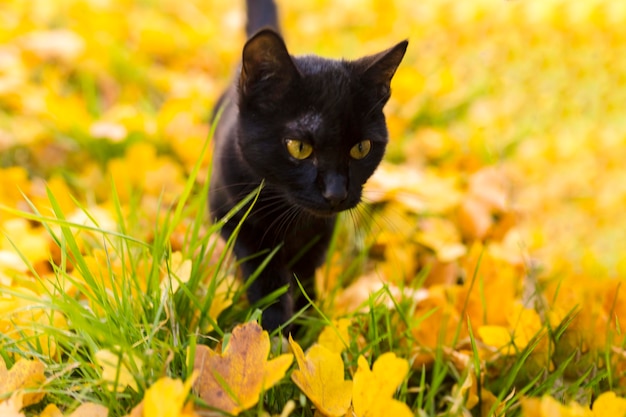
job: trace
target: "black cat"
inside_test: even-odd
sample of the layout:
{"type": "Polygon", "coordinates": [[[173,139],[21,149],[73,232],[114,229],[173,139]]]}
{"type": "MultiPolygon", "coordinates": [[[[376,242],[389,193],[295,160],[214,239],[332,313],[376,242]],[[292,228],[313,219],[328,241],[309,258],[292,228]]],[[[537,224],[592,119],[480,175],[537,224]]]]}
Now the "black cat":
{"type": "MultiPolygon", "coordinates": [[[[210,187],[210,205],[212,216],[220,219],[264,181],[264,186],[248,217],[244,221],[234,247],[245,278],[251,277],[275,247],[279,249],[249,287],[248,298],[252,304],[287,284],[291,290],[279,298],[280,302],[267,308],[262,317],[264,329],[274,330],[291,318],[295,307],[292,292],[296,276],[312,298],[314,270],[323,262],[338,212],[354,208],[360,202],[363,185],[376,169],[383,157],[388,137],[383,108],[390,96],[390,82],[405,53],[408,43],[404,41],[385,51],[353,61],[327,59],[312,55],[299,57],[291,56],[277,30],[276,8],[272,0],[248,0],[248,40],[243,49],[243,58],[236,82],[221,98],[218,105],[224,107],[214,135],[215,144],[213,170],[210,187]]],[[[221,234],[228,239],[245,213],[241,212],[226,223],[221,234]]]]}

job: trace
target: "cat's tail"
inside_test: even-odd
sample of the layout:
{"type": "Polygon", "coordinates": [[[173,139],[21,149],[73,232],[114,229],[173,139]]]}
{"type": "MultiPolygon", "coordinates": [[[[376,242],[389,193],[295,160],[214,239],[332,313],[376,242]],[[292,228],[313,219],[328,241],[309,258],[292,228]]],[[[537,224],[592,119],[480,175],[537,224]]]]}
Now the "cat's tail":
{"type": "Polygon", "coordinates": [[[274,0],[246,0],[247,14],[247,24],[246,29],[247,37],[249,38],[261,29],[269,27],[273,29],[277,32],[279,32],[277,7],[274,0]]]}

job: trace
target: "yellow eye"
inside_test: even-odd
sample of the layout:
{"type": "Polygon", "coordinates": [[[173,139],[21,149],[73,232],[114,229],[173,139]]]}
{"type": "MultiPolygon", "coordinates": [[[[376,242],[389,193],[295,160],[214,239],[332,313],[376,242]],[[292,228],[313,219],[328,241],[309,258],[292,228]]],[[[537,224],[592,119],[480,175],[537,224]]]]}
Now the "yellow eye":
{"type": "Polygon", "coordinates": [[[359,160],[365,158],[369,153],[371,149],[372,144],[370,140],[365,140],[358,143],[351,148],[350,152],[350,156],[355,159],[359,160]]]}
{"type": "Polygon", "coordinates": [[[285,145],[290,155],[298,160],[302,160],[308,158],[312,154],[313,150],[312,146],[309,143],[294,139],[285,139],[285,145]]]}

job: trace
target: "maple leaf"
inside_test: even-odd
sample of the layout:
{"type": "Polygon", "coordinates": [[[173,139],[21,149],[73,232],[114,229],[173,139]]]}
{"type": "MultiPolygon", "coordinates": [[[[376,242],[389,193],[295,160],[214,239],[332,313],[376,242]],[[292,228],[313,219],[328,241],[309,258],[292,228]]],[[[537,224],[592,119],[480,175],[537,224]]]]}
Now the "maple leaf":
{"type": "Polygon", "coordinates": [[[337,320],[333,320],[332,324],[325,327],[320,334],[318,338],[318,343],[323,346],[334,352],[339,353],[343,352],[349,346],[349,333],[348,329],[352,322],[348,319],[345,318],[337,320]]]}
{"type": "Polygon", "coordinates": [[[409,368],[409,363],[405,359],[399,358],[391,351],[380,356],[375,362],[371,370],[366,360],[362,355],[358,359],[358,368],[354,376],[353,387],[353,412],[358,417],[382,417],[390,415],[401,417],[409,417],[414,415],[407,405],[392,398],[395,391],[407,375],[409,368]]]}
{"type": "Polygon", "coordinates": [[[195,417],[199,416],[193,411],[193,402],[186,402],[189,393],[193,382],[196,377],[195,373],[185,382],[167,377],[159,378],[146,392],[143,400],[131,412],[127,417],[195,417]]]}
{"type": "Polygon", "coordinates": [[[601,394],[594,402],[592,408],[593,415],[597,417],[610,416],[626,416],[626,399],[624,398],[617,397],[615,393],[610,391],[601,394]]]}
{"type": "MultiPolygon", "coordinates": [[[[24,389],[35,388],[39,386],[45,381],[44,370],[44,364],[37,360],[33,360],[19,359],[9,371],[4,362],[0,356],[0,398],[5,394],[24,389]]],[[[35,404],[41,401],[46,394],[42,392],[25,393],[20,399],[20,403],[25,407],[29,405],[35,404]]]]}
{"type": "Polygon", "coordinates": [[[203,345],[196,346],[194,362],[194,368],[198,373],[198,377],[193,386],[199,397],[210,406],[235,415],[253,406],[258,402],[260,394],[274,385],[282,378],[293,361],[293,354],[283,354],[272,360],[267,360],[270,350],[270,341],[268,333],[256,322],[250,322],[245,324],[237,326],[233,331],[227,346],[219,353],[203,345]]]}
{"type": "Polygon", "coordinates": [[[307,352],[306,357],[300,346],[290,336],[289,341],[300,370],[294,370],[291,377],[293,381],[313,403],[321,414],[331,417],[343,416],[349,409],[352,396],[352,381],[344,381],[344,365],[340,355],[319,344],[313,345],[307,352]]]}

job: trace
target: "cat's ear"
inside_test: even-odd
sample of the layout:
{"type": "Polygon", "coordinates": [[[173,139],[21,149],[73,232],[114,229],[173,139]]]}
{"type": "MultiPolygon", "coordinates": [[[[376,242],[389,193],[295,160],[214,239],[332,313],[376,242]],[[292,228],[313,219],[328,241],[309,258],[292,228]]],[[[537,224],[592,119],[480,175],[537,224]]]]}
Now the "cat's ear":
{"type": "Polygon", "coordinates": [[[244,46],[241,73],[239,83],[241,95],[249,97],[256,95],[257,92],[262,94],[265,99],[277,99],[282,96],[290,84],[299,74],[282,38],[274,31],[270,29],[263,29],[250,38],[244,46]]]}
{"type": "Polygon", "coordinates": [[[409,42],[405,40],[390,48],[379,53],[362,58],[354,62],[357,71],[362,81],[367,88],[373,88],[377,96],[377,99],[386,102],[390,94],[390,84],[393,77],[405,54],[409,42]]]}

